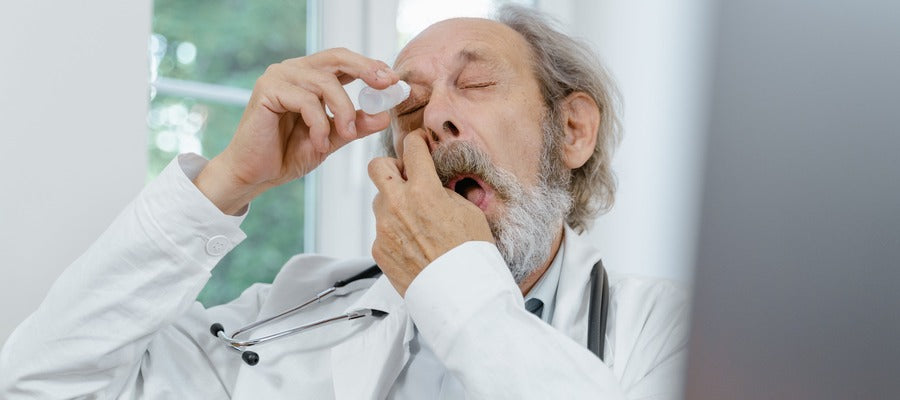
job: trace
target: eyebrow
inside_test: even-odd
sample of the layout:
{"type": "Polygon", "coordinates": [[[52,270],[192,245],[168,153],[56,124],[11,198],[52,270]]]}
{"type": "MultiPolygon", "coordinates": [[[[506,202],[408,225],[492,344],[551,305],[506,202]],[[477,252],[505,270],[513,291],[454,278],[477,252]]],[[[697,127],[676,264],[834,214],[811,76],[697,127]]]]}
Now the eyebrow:
{"type": "MultiPolygon", "coordinates": [[[[462,66],[473,63],[478,63],[485,64],[492,70],[503,68],[506,64],[503,60],[492,53],[480,48],[465,48],[456,53],[456,58],[462,66]]],[[[420,82],[424,80],[420,73],[415,70],[400,72],[399,79],[407,82],[420,82]]]]}

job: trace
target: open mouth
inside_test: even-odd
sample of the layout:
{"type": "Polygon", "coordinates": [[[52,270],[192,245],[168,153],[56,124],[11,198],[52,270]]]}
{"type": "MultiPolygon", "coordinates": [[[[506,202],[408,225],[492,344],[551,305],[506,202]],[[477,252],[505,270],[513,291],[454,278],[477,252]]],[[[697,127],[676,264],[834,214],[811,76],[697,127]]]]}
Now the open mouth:
{"type": "Polygon", "coordinates": [[[490,186],[486,184],[476,176],[458,176],[447,182],[446,187],[456,192],[483,210],[487,208],[489,201],[493,196],[493,190],[490,186]]]}

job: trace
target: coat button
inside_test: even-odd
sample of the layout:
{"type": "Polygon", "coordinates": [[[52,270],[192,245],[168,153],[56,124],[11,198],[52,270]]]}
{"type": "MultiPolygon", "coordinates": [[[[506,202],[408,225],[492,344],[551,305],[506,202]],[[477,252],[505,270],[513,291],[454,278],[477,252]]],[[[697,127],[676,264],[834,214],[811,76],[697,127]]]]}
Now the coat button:
{"type": "Polygon", "coordinates": [[[225,236],[221,235],[217,235],[209,239],[206,245],[206,250],[209,255],[214,256],[220,256],[226,253],[230,250],[231,246],[230,240],[225,236]]]}

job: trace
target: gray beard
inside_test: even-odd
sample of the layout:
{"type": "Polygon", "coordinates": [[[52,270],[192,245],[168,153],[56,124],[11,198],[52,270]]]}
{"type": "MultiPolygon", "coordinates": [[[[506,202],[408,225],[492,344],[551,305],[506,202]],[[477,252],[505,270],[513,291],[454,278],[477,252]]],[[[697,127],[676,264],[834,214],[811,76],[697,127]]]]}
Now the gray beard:
{"type": "Polygon", "coordinates": [[[566,188],[568,184],[568,171],[557,162],[549,161],[547,157],[555,146],[544,149],[538,185],[531,187],[522,184],[509,172],[494,166],[487,155],[472,143],[465,141],[451,141],[436,148],[432,155],[438,175],[444,185],[458,175],[469,174],[476,175],[493,188],[503,205],[495,218],[488,217],[488,223],[495,239],[496,245],[507,264],[516,283],[520,284],[549,259],[553,241],[560,229],[574,201],[566,188]]]}

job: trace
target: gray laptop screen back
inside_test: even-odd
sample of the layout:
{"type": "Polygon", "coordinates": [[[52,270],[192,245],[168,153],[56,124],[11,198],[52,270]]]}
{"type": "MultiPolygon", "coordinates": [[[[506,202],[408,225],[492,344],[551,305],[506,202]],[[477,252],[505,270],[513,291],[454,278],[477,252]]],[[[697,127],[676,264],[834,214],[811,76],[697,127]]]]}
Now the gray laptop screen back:
{"type": "Polygon", "coordinates": [[[900,399],[900,1],[811,1],[733,0],[719,2],[712,97],[687,383],[687,399],[900,399]]]}

